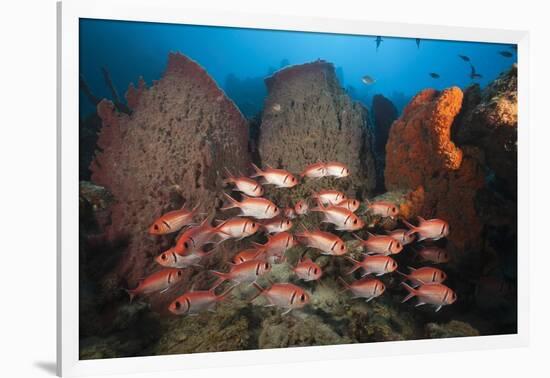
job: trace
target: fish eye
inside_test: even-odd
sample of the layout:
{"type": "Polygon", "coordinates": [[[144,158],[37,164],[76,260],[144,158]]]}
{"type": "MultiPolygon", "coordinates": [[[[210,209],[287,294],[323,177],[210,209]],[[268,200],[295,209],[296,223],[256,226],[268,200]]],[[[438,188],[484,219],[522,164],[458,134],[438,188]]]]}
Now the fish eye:
{"type": "Polygon", "coordinates": [[[345,246],[344,244],[341,244],[340,249],[343,250],[344,250],[345,246]]]}
{"type": "Polygon", "coordinates": [[[254,229],[256,226],[256,225],[253,221],[252,226],[254,229]]]}
{"type": "Polygon", "coordinates": [[[177,273],[178,276],[181,276],[182,274],[181,270],[180,272],[179,270],[177,273]]]}
{"type": "Polygon", "coordinates": [[[318,269],[316,268],[314,268],[313,273],[316,275],[318,273],[318,269]]]}
{"type": "Polygon", "coordinates": [[[158,230],[159,228],[159,227],[156,223],[153,227],[154,230],[158,230]]]}
{"type": "Polygon", "coordinates": [[[177,302],[174,302],[174,306],[176,310],[179,310],[181,307],[181,303],[179,301],[175,301],[177,302]]]}
{"type": "Polygon", "coordinates": [[[270,267],[269,263],[265,263],[264,266],[264,267],[267,271],[270,267]]]}
{"type": "Polygon", "coordinates": [[[187,250],[188,246],[188,242],[184,242],[184,246],[187,250]]]}
{"type": "Polygon", "coordinates": [[[304,302],[306,298],[305,299],[305,294],[303,294],[300,296],[300,300],[303,302],[304,302]]]}
{"type": "Polygon", "coordinates": [[[357,224],[357,219],[356,219],[352,222],[355,224],[357,224]]]}
{"type": "Polygon", "coordinates": [[[162,261],[163,260],[166,260],[167,258],[166,254],[164,252],[161,256],[162,261]]]}
{"type": "Polygon", "coordinates": [[[290,225],[290,220],[287,220],[286,223],[288,225],[290,225]]]}

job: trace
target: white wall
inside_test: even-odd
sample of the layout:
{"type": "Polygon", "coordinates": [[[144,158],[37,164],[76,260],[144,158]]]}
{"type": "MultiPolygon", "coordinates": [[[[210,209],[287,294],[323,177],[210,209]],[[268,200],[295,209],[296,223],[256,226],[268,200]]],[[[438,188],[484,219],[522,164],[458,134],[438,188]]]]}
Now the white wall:
{"type": "MultiPolygon", "coordinates": [[[[22,0],[2,3],[0,29],[0,86],[1,90],[0,125],[1,202],[0,209],[1,231],[0,296],[0,375],[4,377],[45,376],[53,374],[55,355],[55,64],[55,0],[22,0]]],[[[530,376],[548,376],[549,298],[549,251],[545,236],[548,231],[548,176],[550,161],[548,157],[550,84],[550,62],[549,57],[550,21],[542,1],[497,1],[465,0],[450,2],[439,0],[332,1],[264,0],[203,0],[188,2],[202,8],[262,11],[325,17],[356,18],[377,21],[420,23],[531,30],[531,231],[534,237],[531,246],[531,347],[522,349],[369,359],[342,362],[334,361],[292,365],[258,366],[249,368],[186,372],[184,376],[265,377],[299,376],[306,377],[341,377],[359,374],[366,376],[448,377],[481,376],[505,377],[530,376]]]]}

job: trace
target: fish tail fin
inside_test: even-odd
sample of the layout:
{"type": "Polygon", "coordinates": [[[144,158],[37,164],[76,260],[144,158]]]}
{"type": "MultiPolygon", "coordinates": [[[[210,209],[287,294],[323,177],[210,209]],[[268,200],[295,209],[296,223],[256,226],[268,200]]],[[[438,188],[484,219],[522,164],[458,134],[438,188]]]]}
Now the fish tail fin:
{"type": "Polygon", "coordinates": [[[247,301],[250,303],[252,302],[259,296],[264,292],[264,288],[260,286],[260,285],[255,282],[253,282],[252,285],[256,288],[258,292],[251,298],[247,301]]]}
{"type": "Polygon", "coordinates": [[[217,295],[217,300],[220,301],[221,301],[225,300],[235,287],[239,285],[237,284],[235,284],[230,287],[225,291],[218,296],[217,295]]]}
{"type": "Polygon", "coordinates": [[[352,287],[340,276],[339,275],[338,280],[344,285],[344,289],[340,291],[342,292],[341,293],[346,291],[350,289],[352,287]]]}
{"type": "Polygon", "coordinates": [[[251,163],[251,164],[255,171],[255,173],[249,177],[255,178],[258,177],[262,177],[264,176],[264,172],[257,166],[253,163],[251,163]]]}
{"type": "Polygon", "coordinates": [[[395,271],[400,275],[405,278],[408,278],[408,275],[407,274],[402,272],[398,270],[395,271]]]}
{"type": "Polygon", "coordinates": [[[129,295],[130,303],[134,302],[133,301],[133,300],[137,294],[135,290],[133,289],[124,289],[127,294],[129,295]]]}
{"type": "Polygon", "coordinates": [[[415,233],[416,233],[417,228],[405,219],[403,217],[402,221],[409,229],[409,235],[415,233]]]}
{"type": "Polygon", "coordinates": [[[346,275],[350,275],[351,274],[357,270],[361,267],[361,263],[358,261],[348,256],[346,256],[346,259],[353,263],[354,265],[346,274],[346,275]]]}
{"type": "Polygon", "coordinates": [[[226,198],[229,202],[228,205],[227,205],[223,207],[219,209],[223,211],[230,209],[235,208],[240,208],[240,203],[232,197],[225,193],[223,193],[226,198]]]}
{"type": "Polygon", "coordinates": [[[401,286],[402,284],[409,293],[402,301],[403,304],[405,302],[417,295],[417,290],[407,284],[408,283],[403,282],[402,281],[401,286]]]}

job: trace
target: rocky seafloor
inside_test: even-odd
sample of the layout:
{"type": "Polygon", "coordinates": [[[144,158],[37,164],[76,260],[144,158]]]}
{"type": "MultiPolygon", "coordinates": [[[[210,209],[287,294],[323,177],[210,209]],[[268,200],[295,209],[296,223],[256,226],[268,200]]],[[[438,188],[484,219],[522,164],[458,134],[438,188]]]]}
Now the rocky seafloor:
{"type": "MultiPolygon", "coordinates": [[[[164,76],[148,89],[144,82],[130,87],[126,96],[129,109],[123,112],[110,100],[97,101],[97,116],[101,122],[93,160],[80,162],[90,166],[91,180],[80,182],[80,359],[87,359],[238,350],[516,333],[516,292],[517,190],[517,71],[515,65],[485,89],[473,86],[464,91],[455,87],[440,92],[428,88],[415,96],[397,119],[388,99],[377,99],[374,118],[365,106],[353,101],[340,86],[333,65],[323,60],[284,68],[265,80],[268,93],[261,115],[248,121],[199,64],[180,54],[170,54],[164,76]],[[248,302],[257,290],[244,284],[234,290],[228,300],[218,304],[215,311],[192,316],[174,316],[167,311],[168,302],[189,289],[208,289],[216,279],[208,269],[226,270],[225,261],[253,241],[264,243],[265,237],[259,234],[242,241],[225,241],[216,253],[204,259],[202,267],[185,268],[185,278],[166,292],[130,302],[124,288],[135,287],[140,279],[159,269],[153,258],[173,244],[175,235],[151,236],[146,230],[157,216],[188,202],[201,205],[199,210],[222,219],[228,215],[221,212],[224,170],[252,174],[251,161],[260,166],[268,164],[298,173],[309,163],[336,159],[350,166],[350,178],[309,181],[290,189],[266,188],[266,196],[283,208],[311,195],[312,191],[333,187],[360,201],[381,199],[396,202],[404,219],[415,221],[416,216],[439,217],[448,220],[452,229],[448,239],[437,243],[451,254],[451,261],[441,267],[460,300],[438,312],[401,302],[406,293],[399,285],[403,278],[396,274],[381,276],[387,292],[369,303],[352,297],[336,279],[351,266],[343,259],[306,251],[325,271],[321,282],[298,282],[287,264],[276,264],[268,277],[275,282],[295,282],[311,294],[310,305],[282,316],[279,308],[262,306],[262,299],[248,302]]],[[[368,230],[379,232],[395,228],[400,222],[363,214],[368,230]]],[[[420,264],[409,247],[395,257],[401,269],[420,264]]],[[[311,228],[320,224],[318,214],[309,214],[295,223],[311,228]]],[[[288,262],[293,265],[306,250],[299,246],[287,251],[288,262]]],[[[359,256],[354,238],[344,235],[352,256],[359,256]]]]}

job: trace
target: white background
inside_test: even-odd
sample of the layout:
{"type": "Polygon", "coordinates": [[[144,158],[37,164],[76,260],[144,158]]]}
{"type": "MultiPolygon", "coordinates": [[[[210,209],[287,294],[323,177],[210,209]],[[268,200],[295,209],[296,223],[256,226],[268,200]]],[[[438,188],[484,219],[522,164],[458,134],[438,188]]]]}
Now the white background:
{"type": "MultiPolygon", "coordinates": [[[[0,28],[0,183],[1,259],[0,280],[0,377],[16,377],[53,376],[55,361],[55,140],[55,85],[56,39],[55,0],[26,0],[2,5],[0,28]]],[[[550,162],[548,158],[550,91],[550,21],[543,1],[483,1],[461,0],[456,2],[411,0],[362,1],[234,0],[230,1],[196,0],[188,3],[201,8],[240,10],[365,20],[530,30],[531,34],[530,200],[531,212],[530,280],[531,292],[531,339],[529,348],[476,352],[452,353],[310,363],[192,371],[176,374],[158,374],[154,376],[210,377],[218,374],[224,378],[250,376],[263,377],[302,376],[328,377],[349,375],[422,377],[427,376],[455,377],[474,376],[516,377],[523,374],[531,377],[548,376],[549,342],[549,253],[547,242],[549,204],[545,194],[550,185],[548,181],[550,162]]]]}

